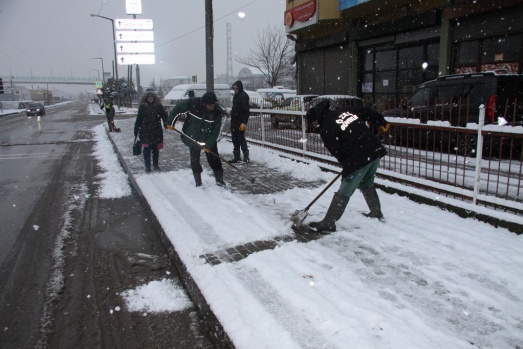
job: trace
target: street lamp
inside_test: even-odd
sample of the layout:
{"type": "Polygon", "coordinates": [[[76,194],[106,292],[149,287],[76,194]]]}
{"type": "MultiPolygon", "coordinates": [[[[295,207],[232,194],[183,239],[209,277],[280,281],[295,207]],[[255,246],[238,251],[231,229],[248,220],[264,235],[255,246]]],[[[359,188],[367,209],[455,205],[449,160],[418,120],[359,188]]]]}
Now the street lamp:
{"type": "Polygon", "coordinates": [[[99,59],[101,60],[102,68],[102,82],[105,83],[104,72],[103,58],[101,57],[96,57],[94,58],[90,58],[93,59],[99,59]]]}
{"type": "MultiPolygon", "coordinates": [[[[117,57],[116,40],[114,24],[114,20],[110,18],[94,14],[90,14],[91,17],[97,17],[111,21],[113,37],[114,60],[115,77],[116,81],[115,80],[116,90],[116,91],[120,99],[119,83],[118,74],[118,70],[117,65],[118,67],[117,57]]],[[[120,108],[120,103],[118,105],[120,108]]]]}
{"type": "Polygon", "coordinates": [[[97,69],[90,69],[90,71],[95,70],[93,71],[97,71],[98,75],[98,79],[99,81],[100,73],[99,75],[99,70],[97,69]]]}

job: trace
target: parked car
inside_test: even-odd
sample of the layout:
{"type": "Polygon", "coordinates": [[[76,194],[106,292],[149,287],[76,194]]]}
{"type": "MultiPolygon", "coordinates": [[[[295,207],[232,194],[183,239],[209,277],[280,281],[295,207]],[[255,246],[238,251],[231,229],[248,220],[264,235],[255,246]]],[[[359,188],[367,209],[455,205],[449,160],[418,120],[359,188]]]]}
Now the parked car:
{"type": "Polygon", "coordinates": [[[478,123],[480,105],[486,106],[485,124],[493,124],[500,123],[499,118],[505,118],[501,123],[507,122],[512,125],[523,125],[523,75],[502,73],[502,71],[485,72],[443,76],[431,81],[421,84],[413,94],[397,108],[383,111],[384,116],[393,117],[402,117],[418,119],[423,123],[430,121],[448,121],[453,126],[464,126],[468,123],[478,123]]]}
{"type": "Polygon", "coordinates": [[[257,92],[248,90],[244,90],[249,96],[249,101],[251,110],[252,109],[258,109],[262,108],[264,109],[268,109],[272,108],[272,104],[264,100],[263,96],[257,92]]]}
{"type": "MultiPolygon", "coordinates": [[[[182,84],[173,87],[165,96],[162,101],[163,105],[172,105],[180,100],[189,98],[191,96],[197,97],[201,97],[205,93],[207,88],[206,84],[182,84]]],[[[230,97],[230,86],[226,84],[214,84],[214,92],[218,99],[220,105],[225,108],[231,107],[232,100],[230,97]]]]}
{"type": "MultiPolygon", "coordinates": [[[[321,101],[326,99],[330,101],[330,107],[356,106],[364,106],[364,101],[360,98],[356,96],[348,95],[320,95],[313,99],[309,104],[308,109],[309,109],[317,105],[321,101]]],[[[305,117],[306,124],[306,128],[307,132],[313,132],[317,131],[312,128],[312,127],[308,125],[308,121],[305,117]]]]}
{"type": "MultiPolygon", "coordinates": [[[[206,92],[207,87],[206,84],[182,84],[175,86],[166,94],[162,100],[162,103],[168,114],[174,105],[181,100],[187,99],[191,97],[202,97],[206,92]]],[[[232,107],[232,99],[230,93],[230,86],[226,84],[214,84],[214,92],[218,98],[218,102],[224,109],[232,107]]],[[[178,120],[182,121],[185,120],[185,115],[181,115],[178,120]]]]}
{"type": "MultiPolygon", "coordinates": [[[[274,110],[291,111],[307,111],[309,107],[310,102],[319,95],[310,95],[298,95],[291,97],[286,98],[278,107],[274,108],[274,110]]],[[[296,125],[296,127],[301,128],[302,126],[302,115],[284,114],[271,114],[271,123],[273,127],[278,128],[281,123],[288,123],[296,125]]]]}
{"type": "Polygon", "coordinates": [[[26,110],[26,115],[28,116],[37,115],[41,115],[39,116],[45,115],[45,108],[43,104],[41,103],[36,103],[32,102],[34,103],[29,103],[26,110]]]}
{"type": "Polygon", "coordinates": [[[262,88],[255,91],[261,94],[264,99],[272,104],[272,107],[277,107],[284,100],[289,97],[296,96],[296,90],[286,89],[282,86],[276,86],[272,88],[262,88]]]}
{"type": "MultiPolygon", "coordinates": [[[[248,94],[249,98],[249,106],[251,110],[254,109],[270,109],[272,108],[272,104],[264,100],[262,96],[258,93],[254,91],[247,90],[243,90],[248,94]]],[[[234,91],[230,89],[231,107],[232,105],[232,101],[234,97],[234,91]]]]}
{"type": "Polygon", "coordinates": [[[329,99],[331,107],[338,106],[363,106],[364,103],[362,99],[356,96],[348,95],[320,95],[313,99],[310,103],[309,108],[316,106],[319,102],[325,99],[329,99]]]}
{"type": "MultiPolygon", "coordinates": [[[[467,123],[479,123],[479,109],[481,105],[485,105],[485,124],[493,124],[519,126],[523,125],[523,75],[513,74],[498,70],[486,72],[442,76],[435,80],[426,82],[419,86],[413,94],[397,108],[383,111],[384,117],[398,117],[419,119],[422,124],[431,121],[447,121],[451,126],[460,127],[465,127],[467,123]]],[[[476,149],[476,137],[470,137],[456,136],[457,133],[434,131],[429,131],[424,134],[423,142],[439,144],[442,151],[453,151],[457,149],[460,155],[474,156],[476,149]]],[[[400,126],[397,130],[397,138],[411,139],[412,128],[400,126]]],[[[497,151],[499,144],[493,144],[485,138],[486,151],[492,150],[497,151]]]]}

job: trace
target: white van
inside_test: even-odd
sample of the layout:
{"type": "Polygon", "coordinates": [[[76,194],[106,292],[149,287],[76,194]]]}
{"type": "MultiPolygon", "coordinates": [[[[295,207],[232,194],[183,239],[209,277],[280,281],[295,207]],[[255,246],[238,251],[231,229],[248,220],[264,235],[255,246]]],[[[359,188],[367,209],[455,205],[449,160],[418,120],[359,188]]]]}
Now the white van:
{"type": "MultiPolygon", "coordinates": [[[[170,105],[174,105],[178,100],[190,98],[189,97],[192,91],[195,97],[199,97],[203,96],[206,92],[207,87],[206,84],[182,84],[173,87],[165,96],[162,101],[165,106],[170,105]]],[[[226,84],[214,84],[214,92],[216,95],[221,106],[225,108],[231,108],[230,86],[226,84]]]]}
{"type": "Polygon", "coordinates": [[[281,86],[276,86],[272,88],[264,88],[256,90],[265,100],[270,102],[276,107],[280,103],[287,98],[296,96],[296,90],[286,89],[281,86]]]}

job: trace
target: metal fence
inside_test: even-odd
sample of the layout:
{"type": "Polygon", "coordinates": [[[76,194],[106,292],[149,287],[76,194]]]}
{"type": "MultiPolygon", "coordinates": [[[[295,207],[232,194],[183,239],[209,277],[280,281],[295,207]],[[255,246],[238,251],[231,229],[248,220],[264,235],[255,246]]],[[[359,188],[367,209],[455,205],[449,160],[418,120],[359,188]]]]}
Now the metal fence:
{"type": "MultiPolygon", "coordinates": [[[[469,124],[465,127],[454,127],[444,122],[421,124],[418,119],[390,118],[391,127],[389,133],[379,137],[388,150],[388,154],[381,161],[378,176],[386,179],[479,205],[483,205],[513,213],[523,214],[523,195],[521,178],[523,167],[523,127],[469,124]]],[[[323,162],[330,165],[339,166],[337,162],[326,149],[318,134],[310,132],[307,128],[304,110],[291,112],[302,118],[303,122],[274,127],[270,122],[271,116],[282,112],[277,110],[252,109],[246,136],[250,142],[269,147],[298,156],[323,162]]],[[[228,130],[227,124],[223,130],[228,130]]]]}

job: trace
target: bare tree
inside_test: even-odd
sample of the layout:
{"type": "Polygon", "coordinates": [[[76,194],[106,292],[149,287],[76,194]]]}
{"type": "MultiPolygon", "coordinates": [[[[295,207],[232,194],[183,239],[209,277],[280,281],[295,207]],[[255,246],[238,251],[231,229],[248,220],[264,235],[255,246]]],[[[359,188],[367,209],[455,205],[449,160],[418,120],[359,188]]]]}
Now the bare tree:
{"type": "Polygon", "coordinates": [[[290,41],[286,36],[283,27],[275,27],[269,27],[263,32],[258,32],[257,38],[254,38],[255,50],[251,49],[246,57],[240,57],[235,60],[239,63],[259,69],[264,76],[264,80],[272,87],[276,85],[278,80],[289,73],[292,68],[290,63],[294,54],[294,42],[290,41]]]}

